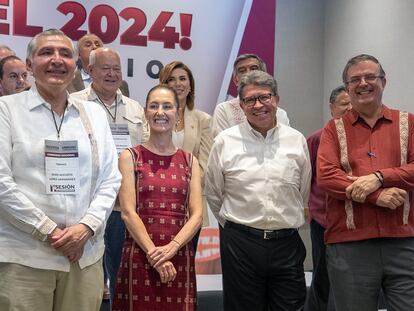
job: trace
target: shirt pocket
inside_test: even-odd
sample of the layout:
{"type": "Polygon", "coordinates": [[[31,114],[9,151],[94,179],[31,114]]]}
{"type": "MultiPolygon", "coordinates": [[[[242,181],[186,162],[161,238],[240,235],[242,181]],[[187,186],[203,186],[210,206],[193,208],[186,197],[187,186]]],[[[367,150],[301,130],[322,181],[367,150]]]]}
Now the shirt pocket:
{"type": "Polygon", "coordinates": [[[38,168],[44,171],[45,163],[45,138],[42,138],[28,135],[26,136],[18,136],[13,140],[12,155],[14,170],[24,169],[38,168]]]}

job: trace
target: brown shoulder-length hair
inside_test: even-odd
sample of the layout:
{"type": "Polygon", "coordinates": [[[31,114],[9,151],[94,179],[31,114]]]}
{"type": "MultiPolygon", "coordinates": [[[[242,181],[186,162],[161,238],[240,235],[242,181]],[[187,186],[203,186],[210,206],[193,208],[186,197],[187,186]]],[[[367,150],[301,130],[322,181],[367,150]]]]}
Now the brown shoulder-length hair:
{"type": "Polygon", "coordinates": [[[194,108],[195,92],[195,87],[194,78],[192,72],[189,67],[182,62],[180,61],[174,61],[167,64],[161,69],[159,77],[159,80],[161,84],[168,84],[168,80],[171,75],[173,70],[179,68],[177,69],[182,69],[186,71],[188,75],[191,89],[187,97],[186,101],[186,105],[189,110],[193,110],[194,108]]]}

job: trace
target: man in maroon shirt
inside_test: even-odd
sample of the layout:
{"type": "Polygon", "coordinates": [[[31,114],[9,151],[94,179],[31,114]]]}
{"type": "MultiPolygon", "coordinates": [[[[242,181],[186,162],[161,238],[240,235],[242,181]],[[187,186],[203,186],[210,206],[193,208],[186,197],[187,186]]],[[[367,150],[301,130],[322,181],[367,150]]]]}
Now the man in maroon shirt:
{"type": "MultiPolygon", "coordinates": [[[[325,215],[326,211],[326,197],[325,192],[318,187],[316,181],[316,165],[317,153],[320,142],[320,138],[322,133],[322,129],[320,129],[307,138],[307,142],[309,151],[312,168],[312,173],[311,190],[308,204],[309,208],[311,238],[312,244],[312,257],[313,265],[312,282],[307,297],[305,307],[305,311],[327,311],[329,295],[329,287],[330,289],[328,274],[326,267],[324,236],[326,225],[325,215]]],[[[332,90],[329,101],[331,114],[333,118],[338,118],[350,110],[352,107],[349,96],[344,86],[340,86],[332,90]]]]}
{"type": "Polygon", "coordinates": [[[363,54],[351,58],[346,65],[343,74],[343,80],[352,103],[353,109],[341,118],[331,120],[323,130],[319,147],[317,165],[318,169],[317,180],[318,184],[327,194],[327,225],[325,234],[327,267],[335,304],[337,310],[378,310],[378,296],[382,287],[386,301],[388,310],[414,310],[414,217],[412,192],[414,187],[414,115],[389,108],[382,103],[382,96],[386,81],[385,73],[381,65],[375,57],[363,54]]]}

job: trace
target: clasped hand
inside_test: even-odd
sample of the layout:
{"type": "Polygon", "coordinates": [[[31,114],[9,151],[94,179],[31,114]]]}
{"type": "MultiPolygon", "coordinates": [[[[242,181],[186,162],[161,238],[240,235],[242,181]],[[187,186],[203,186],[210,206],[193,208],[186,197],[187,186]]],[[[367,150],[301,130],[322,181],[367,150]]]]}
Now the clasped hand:
{"type": "Polygon", "coordinates": [[[168,260],[175,256],[178,251],[179,248],[177,244],[172,241],[171,242],[163,246],[155,247],[149,251],[148,251],[147,255],[147,259],[150,264],[155,268],[157,268],[162,264],[168,260]]]}
{"type": "Polygon", "coordinates": [[[373,174],[358,177],[352,176],[346,176],[350,180],[354,182],[346,188],[346,195],[348,199],[358,202],[363,203],[368,195],[380,188],[381,184],[377,177],[373,174]]]}
{"type": "MultiPolygon", "coordinates": [[[[349,181],[350,180],[354,182],[346,188],[346,195],[348,199],[357,202],[362,203],[366,201],[366,197],[381,187],[381,183],[378,179],[374,174],[371,174],[363,176],[358,177],[352,176],[348,176],[349,181]]],[[[407,192],[405,190],[395,187],[382,189],[376,201],[376,205],[387,208],[391,209],[395,209],[403,204],[407,196],[407,192]]]]}
{"type": "Polygon", "coordinates": [[[50,234],[49,239],[50,245],[55,249],[61,252],[71,263],[77,261],[83,256],[84,246],[89,238],[93,235],[92,230],[84,224],[75,224],[77,225],[70,226],[63,229],[57,228],[50,234]]]}

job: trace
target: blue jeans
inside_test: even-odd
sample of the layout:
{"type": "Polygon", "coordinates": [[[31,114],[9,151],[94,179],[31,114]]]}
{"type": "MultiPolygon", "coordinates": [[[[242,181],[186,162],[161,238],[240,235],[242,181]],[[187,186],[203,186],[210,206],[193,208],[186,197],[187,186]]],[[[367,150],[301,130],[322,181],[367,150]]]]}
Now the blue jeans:
{"type": "Polygon", "coordinates": [[[109,277],[110,289],[110,294],[111,296],[110,301],[112,305],[112,303],[115,290],[117,275],[121,260],[123,244],[125,237],[125,225],[121,217],[121,212],[117,211],[113,211],[109,217],[107,223],[105,230],[104,239],[105,243],[104,264],[105,280],[109,277]]]}

